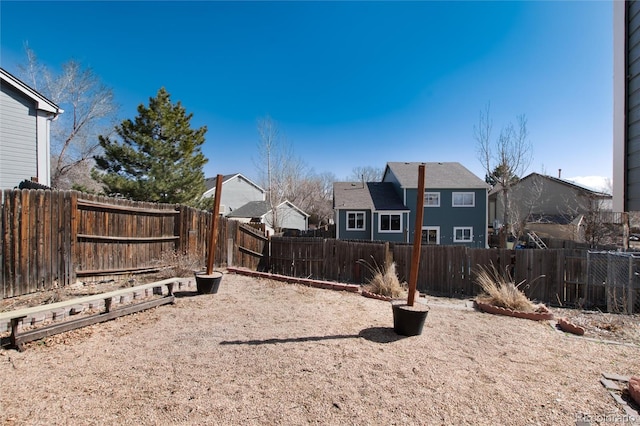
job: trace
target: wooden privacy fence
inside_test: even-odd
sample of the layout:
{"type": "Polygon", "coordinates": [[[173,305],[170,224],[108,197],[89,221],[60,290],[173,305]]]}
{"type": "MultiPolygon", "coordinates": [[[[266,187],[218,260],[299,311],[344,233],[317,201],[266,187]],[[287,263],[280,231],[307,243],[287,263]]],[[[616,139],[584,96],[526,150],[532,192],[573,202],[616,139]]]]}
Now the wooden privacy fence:
{"type": "MultiPolygon", "coordinates": [[[[475,281],[474,271],[479,265],[488,266],[492,264],[500,271],[509,271],[515,283],[523,283],[519,286],[531,299],[555,306],[608,308],[611,304],[610,291],[606,292],[604,281],[599,287],[590,282],[588,251],[575,249],[519,250],[469,248],[463,246],[422,246],[420,268],[418,272],[418,290],[432,295],[451,297],[473,297],[481,291],[475,281]]],[[[365,284],[371,275],[357,260],[362,259],[374,264],[384,265],[385,260],[396,262],[396,271],[401,281],[409,281],[412,245],[377,242],[347,241],[331,239],[273,237],[271,241],[271,271],[276,273],[294,276],[365,284]]],[[[640,290],[636,279],[635,287],[635,312],[640,311],[637,294],[640,290]]]]}
{"type": "MultiPolygon", "coordinates": [[[[0,298],[6,298],[66,286],[81,278],[143,272],[159,268],[165,264],[166,253],[178,253],[201,261],[204,267],[208,246],[211,213],[184,206],[138,202],[81,193],[74,191],[32,190],[6,190],[1,193],[0,226],[2,237],[0,248],[0,298]]],[[[222,218],[218,231],[215,263],[222,266],[231,261],[234,265],[254,268],[267,262],[263,255],[267,247],[264,233],[235,221],[222,218]],[[254,255],[248,256],[247,251],[254,255]]]]}
{"type": "MultiPolygon", "coordinates": [[[[0,248],[0,297],[5,298],[66,286],[82,279],[143,272],[156,269],[166,264],[165,253],[189,256],[205,267],[212,213],[184,206],[146,203],[90,195],[73,191],[29,190],[6,190],[1,193],[0,226],[2,237],[0,248]]],[[[507,270],[530,298],[552,305],[579,306],[640,311],[640,260],[634,256],[590,255],[588,251],[579,249],[515,250],[467,248],[462,246],[423,246],[417,288],[429,294],[452,297],[473,297],[480,289],[474,282],[474,267],[492,264],[501,270],[507,270]]],[[[361,284],[366,283],[373,274],[360,260],[374,267],[394,260],[400,280],[407,281],[410,274],[412,246],[408,244],[311,238],[265,237],[264,229],[221,217],[215,253],[215,265],[233,265],[286,275],[361,284]]]]}
{"type": "Polygon", "coordinates": [[[378,265],[383,266],[389,255],[389,244],[361,241],[347,241],[331,239],[315,238],[271,237],[270,272],[289,276],[314,278],[353,283],[364,283],[372,275],[365,266],[357,261],[361,259],[373,266],[378,265]]]}

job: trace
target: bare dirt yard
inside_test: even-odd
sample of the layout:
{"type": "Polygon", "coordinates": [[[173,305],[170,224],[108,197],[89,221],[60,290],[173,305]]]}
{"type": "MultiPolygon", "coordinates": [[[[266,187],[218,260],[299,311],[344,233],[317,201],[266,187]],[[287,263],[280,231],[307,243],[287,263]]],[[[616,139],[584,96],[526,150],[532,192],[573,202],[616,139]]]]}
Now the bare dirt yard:
{"type": "Polygon", "coordinates": [[[603,371],[627,376],[640,374],[640,333],[637,316],[612,317],[572,313],[588,330],[582,338],[555,331],[548,323],[487,314],[472,310],[468,301],[426,297],[430,308],[423,334],[411,338],[394,334],[391,304],[352,293],[331,291],[225,273],[218,294],[197,295],[195,291],[180,292],[175,303],[29,343],[24,352],[0,348],[0,425],[60,424],[174,424],[197,425],[261,424],[448,425],[575,425],[577,420],[591,419],[591,424],[630,420],[599,381],[603,371]],[[609,324],[610,330],[598,331],[596,324],[609,324]],[[598,341],[605,338],[618,344],[598,341]]]}

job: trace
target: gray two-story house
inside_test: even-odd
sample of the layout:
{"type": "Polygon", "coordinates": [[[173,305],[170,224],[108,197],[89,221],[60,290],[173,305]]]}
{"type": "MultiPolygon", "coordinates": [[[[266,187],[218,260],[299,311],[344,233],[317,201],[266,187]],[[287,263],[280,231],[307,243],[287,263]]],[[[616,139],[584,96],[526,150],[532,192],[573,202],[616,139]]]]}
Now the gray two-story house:
{"type": "Polygon", "coordinates": [[[422,206],[424,210],[421,237],[424,244],[460,245],[475,247],[487,247],[487,203],[488,185],[458,162],[388,162],[381,182],[334,182],[334,213],[336,225],[336,238],[401,242],[413,242],[414,234],[418,181],[418,166],[425,163],[425,189],[422,206]]]}
{"type": "MultiPolygon", "coordinates": [[[[261,201],[265,201],[266,197],[266,191],[245,176],[239,173],[224,175],[222,179],[222,187],[219,213],[226,217],[234,211],[250,202],[261,201]]],[[[205,184],[206,192],[200,197],[203,199],[210,197],[215,197],[217,177],[205,178],[205,184]]]]}
{"type": "Polygon", "coordinates": [[[63,112],[61,108],[5,70],[0,67],[0,189],[13,188],[18,186],[21,181],[32,180],[46,186],[50,186],[50,149],[51,145],[50,136],[50,124],[63,112]]]}

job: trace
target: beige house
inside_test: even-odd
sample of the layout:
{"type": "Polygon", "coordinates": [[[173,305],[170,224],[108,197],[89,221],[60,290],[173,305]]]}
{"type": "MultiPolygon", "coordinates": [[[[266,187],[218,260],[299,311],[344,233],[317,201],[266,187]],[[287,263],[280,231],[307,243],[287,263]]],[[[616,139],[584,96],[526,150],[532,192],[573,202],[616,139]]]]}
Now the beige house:
{"type": "MultiPolygon", "coordinates": [[[[610,213],[612,195],[592,190],[563,179],[536,173],[531,173],[512,186],[509,195],[509,202],[511,206],[510,223],[514,233],[520,236],[527,236],[526,231],[533,231],[541,237],[549,237],[577,241],[584,241],[586,229],[589,225],[589,218],[596,214],[603,220],[609,220],[606,213],[610,213]]],[[[497,186],[489,192],[489,227],[496,231],[501,227],[504,214],[504,202],[501,187],[497,186]]]]}

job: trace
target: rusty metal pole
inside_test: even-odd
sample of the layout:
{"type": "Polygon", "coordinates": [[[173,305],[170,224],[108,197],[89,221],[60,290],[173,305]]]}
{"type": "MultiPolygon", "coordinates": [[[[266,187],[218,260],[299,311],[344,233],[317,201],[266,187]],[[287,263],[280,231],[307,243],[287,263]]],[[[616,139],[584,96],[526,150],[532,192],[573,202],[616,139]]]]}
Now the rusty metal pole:
{"type": "Polygon", "coordinates": [[[416,217],[415,224],[411,266],[409,282],[409,287],[407,303],[408,306],[413,306],[414,304],[417,281],[418,271],[420,260],[421,247],[422,229],[424,210],[425,167],[425,164],[420,164],[418,171],[418,185],[416,207],[416,217]]]}
{"type": "Polygon", "coordinates": [[[216,188],[215,192],[214,205],[212,213],[212,217],[210,235],[208,259],[207,260],[207,269],[206,274],[210,276],[213,272],[217,240],[217,230],[220,204],[220,200],[223,175],[218,174],[216,180],[216,188]]]}

